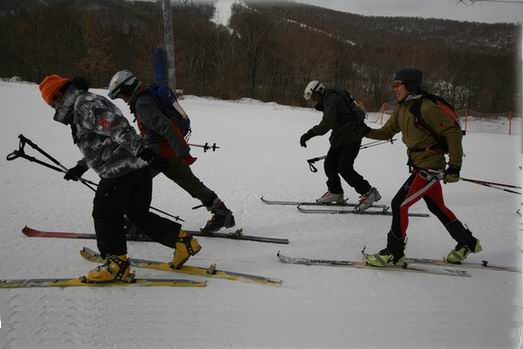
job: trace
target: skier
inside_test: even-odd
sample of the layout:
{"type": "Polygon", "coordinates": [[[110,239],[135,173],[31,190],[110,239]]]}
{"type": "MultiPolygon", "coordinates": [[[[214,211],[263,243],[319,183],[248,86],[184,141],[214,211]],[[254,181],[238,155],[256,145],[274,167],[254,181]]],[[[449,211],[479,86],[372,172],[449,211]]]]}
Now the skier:
{"type": "Polygon", "coordinates": [[[137,123],[145,143],[160,156],[169,160],[169,165],[165,170],[154,172],[153,177],[161,172],[193,197],[199,199],[206,208],[212,213],[212,217],[201,230],[204,233],[213,233],[224,227],[229,228],[235,226],[235,219],[232,213],[218,197],[216,193],[203,184],[194,174],[189,167],[196,159],[189,154],[189,147],[176,123],[167,115],[163,112],[160,103],[152,94],[152,90],[144,85],[129,70],[123,70],[116,73],[110,81],[108,94],[111,99],[121,98],[129,105],[131,112],[135,115],[137,123]]]}
{"type": "Polygon", "coordinates": [[[458,124],[453,120],[431,100],[423,97],[429,95],[421,89],[423,77],[422,71],[412,68],[405,68],[394,73],[393,89],[398,105],[387,123],[381,129],[371,129],[367,127],[367,138],[382,140],[391,139],[397,132],[402,132],[402,140],[406,144],[411,174],[392,200],[392,225],[387,238],[387,247],[376,254],[368,256],[367,264],[378,267],[404,264],[404,252],[408,222],[408,210],[415,203],[423,198],[429,209],[443,224],[457,244],[447,257],[448,262],[458,263],[464,260],[471,252],[477,253],[482,250],[480,243],[444,203],[440,179],[447,183],[453,183],[459,181],[463,155],[462,146],[462,132],[458,124]],[[421,128],[415,117],[413,106],[417,104],[426,128],[421,128]],[[448,165],[445,169],[445,153],[448,148],[449,158],[448,165]],[[434,131],[428,133],[429,128],[434,131]]]}
{"type": "Polygon", "coordinates": [[[332,130],[329,140],[331,145],[324,162],[324,168],[327,179],[328,191],[316,201],[321,204],[344,203],[344,195],[339,175],[360,194],[359,202],[355,210],[364,211],[375,202],[380,200],[381,196],[377,189],[369,184],[354,168],[354,162],[359,152],[361,141],[365,127],[363,121],[365,114],[355,103],[352,97],[345,91],[325,88],[324,84],[317,80],[313,80],[307,85],[304,91],[304,98],[312,108],[323,112],[323,117],[320,123],[303,134],[300,139],[300,145],[306,148],[306,142],[313,137],[323,135],[332,130]]]}
{"type": "Polygon", "coordinates": [[[102,257],[106,258],[106,263],[87,273],[86,280],[91,282],[128,281],[133,276],[127,256],[126,239],[124,229],[124,215],[143,232],[152,239],[174,249],[173,268],[180,268],[189,257],[199,252],[201,248],[197,240],[182,230],[179,224],[149,212],[152,188],[152,179],[149,166],[158,169],[163,169],[169,164],[146,146],[116,106],[104,97],[88,92],[89,87],[86,80],[79,78],[68,79],[57,75],[49,75],[39,85],[43,100],[55,110],[54,120],[71,127],[73,141],[83,154],[83,158],[73,167],[67,171],[64,178],[68,180],[77,180],[91,167],[100,177],[93,205],[93,216],[98,248],[102,257]]]}

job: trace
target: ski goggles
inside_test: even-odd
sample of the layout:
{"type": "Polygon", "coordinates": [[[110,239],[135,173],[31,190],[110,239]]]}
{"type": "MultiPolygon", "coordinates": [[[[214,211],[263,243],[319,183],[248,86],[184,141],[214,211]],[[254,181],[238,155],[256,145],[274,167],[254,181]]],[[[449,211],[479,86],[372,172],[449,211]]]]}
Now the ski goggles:
{"type": "Polygon", "coordinates": [[[134,81],[135,77],[132,75],[131,75],[125,79],[117,86],[112,90],[110,92],[109,90],[107,95],[112,99],[114,99],[118,98],[118,94],[121,92],[122,88],[126,85],[131,85],[134,81]]]}

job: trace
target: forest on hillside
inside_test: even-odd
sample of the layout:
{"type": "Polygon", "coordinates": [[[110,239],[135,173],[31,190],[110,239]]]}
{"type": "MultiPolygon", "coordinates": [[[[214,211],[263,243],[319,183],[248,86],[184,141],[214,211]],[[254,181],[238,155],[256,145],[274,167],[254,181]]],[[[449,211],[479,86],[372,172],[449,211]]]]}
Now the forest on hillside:
{"type": "MultiPolygon", "coordinates": [[[[517,76],[521,76],[520,45],[520,26],[512,24],[485,24],[433,19],[398,17],[393,18],[360,16],[287,1],[269,2],[245,1],[234,5],[228,28],[213,22],[214,2],[173,1],[173,21],[177,87],[190,94],[230,99],[246,97],[292,105],[303,105],[302,93],[307,81],[319,78],[329,85],[347,89],[369,110],[378,110],[383,103],[392,102],[391,79],[395,70],[405,67],[417,67],[425,72],[426,88],[445,97],[459,109],[472,109],[487,113],[516,111],[521,99],[517,76]]],[[[83,75],[95,86],[105,87],[116,70],[128,68],[148,83],[152,80],[152,51],[163,44],[161,10],[159,3],[117,0],[4,0],[0,5],[0,77],[20,76],[24,80],[39,82],[46,74],[83,75]]]]}

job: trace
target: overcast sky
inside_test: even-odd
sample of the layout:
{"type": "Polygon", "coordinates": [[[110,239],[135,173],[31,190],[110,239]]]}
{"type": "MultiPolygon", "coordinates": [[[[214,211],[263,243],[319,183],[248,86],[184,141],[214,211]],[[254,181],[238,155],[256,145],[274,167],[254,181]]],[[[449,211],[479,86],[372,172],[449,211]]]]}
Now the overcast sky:
{"type": "Polygon", "coordinates": [[[333,9],[341,11],[366,15],[383,16],[415,16],[427,18],[440,18],[465,21],[484,22],[488,23],[499,22],[523,22],[523,0],[507,0],[510,1],[516,1],[520,3],[501,3],[477,1],[473,6],[470,0],[464,0],[460,2],[459,0],[296,0],[294,1],[333,9]]]}

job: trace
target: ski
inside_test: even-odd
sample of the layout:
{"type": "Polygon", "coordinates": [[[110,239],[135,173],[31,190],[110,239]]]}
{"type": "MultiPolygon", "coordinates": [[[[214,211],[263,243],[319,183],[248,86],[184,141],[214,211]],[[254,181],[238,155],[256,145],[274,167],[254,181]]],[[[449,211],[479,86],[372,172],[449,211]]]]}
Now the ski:
{"type": "Polygon", "coordinates": [[[99,287],[122,286],[158,286],[181,287],[206,287],[206,281],[198,281],[178,279],[133,278],[128,282],[124,281],[118,282],[109,282],[99,283],[87,282],[83,276],[78,278],[62,278],[22,279],[0,280],[0,288],[23,288],[46,287],[99,287]]]}
{"type": "Polygon", "coordinates": [[[243,240],[259,242],[270,243],[285,244],[289,244],[289,240],[285,238],[278,238],[258,236],[248,235],[243,235],[243,229],[238,229],[233,232],[223,232],[205,233],[200,231],[190,230],[184,230],[188,233],[194,236],[197,236],[213,238],[224,238],[238,240],[243,240]]]}
{"type": "MultiPolygon", "coordinates": [[[[221,238],[225,238],[239,240],[244,240],[260,242],[284,244],[289,244],[289,239],[277,238],[244,235],[241,228],[239,230],[229,233],[225,233],[223,232],[207,234],[200,231],[186,230],[189,234],[196,236],[221,238]]],[[[95,234],[71,232],[42,231],[25,226],[22,231],[26,236],[30,237],[53,238],[84,239],[96,239],[95,234]]],[[[148,242],[153,241],[146,236],[137,234],[130,235],[127,235],[127,241],[143,241],[148,242]]]]}
{"type": "Polygon", "coordinates": [[[29,237],[55,238],[81,239],[96,239],[95,234],[68,232],[43,231],[34,229],[26,226],[22,230],[23,234],[29,237]]]}
{"type": "Polygon", "coordinates": [[[387,271],[410,272],[449,276],[466,277],[472,276],[467,271],[455,269],[439,268],[430,268],[415,266],[408,264],[404,266],[374,267],[367,265],[364,260],[340,260],[318,259],[295,257],[290,257],[283,255],[278,251],[277,256],[280,262],[288,264],[294,264],[322,266],[330,266],[349,267],[361,269],[370,269],[378,271],[387,271]]]}
{"type": "MultiPolygon", "coordinates": [[[[368,209],[364,211],[347,210],[340,208],[326,208],[328,209],[320,208],[306,208],[301,206],[303,205],[298,205],[297,208],[301,213],[312,214],[346,214],[369,215],[387,215],[391,216],[392,212],[388,211],[378,210],[379,211],[368,209]]],[[[429,217],[429,214],[419,213],[409,213],[408,215],[411,217],[429,217]]]]}
{"type": "Polygon", "coordinates": [[[489,261],[484,260],[478,263],[470,262],[463,262],[458,264],[452,263],[447,262],[446,259],[414,258],[405,258],[405,262],[409,263],[434,265],[443,266],[453,267],[472,268],[480,269],[497,271],[516,272],[520,273],[522,272],[520,268],[507,266],[493,265],[488,262],[489,261]]]}
{"type": "MultiPolygon", "coordinates": [[[[141,259],[129,258],[131,265],[135,267],[151,269],[199,276],[213,278],[217,278],[235,281],[241,281],[268,285],[279,286],[282,284],[282,280],[264,277],[256,275],[239,273],[220,270],[216,269],[216,265],[214,264],[207,268],[187,265],[182,266],[180,269],[175,269],[171,268],[170,263],[149,260],[141,259]]],[[[104,261],[99,254],[88,248],[84,247],[80,252],[81,256],[90,262],[103,263],[104,261]]]]}
{"type": "MultiPolygon", "coordinates": [[[[359,204],[353,203],[348,203],[345,199],[344,203],[333,203],[327,204],[323,203],[319,203],[312,201],[298,201],[276,200],[271,200],[265,199],[262,195],[261,201],[268,205],[279,205],[300,206],[298,205],[305,206],[307,205],[312,206],[316,206],[339,207],[355,207],[359,204]]],[[[384,211],[389,211],[390,207],[386,205],[374,204],[369,207],[374,208],[378,208],[384,211]]]]}

